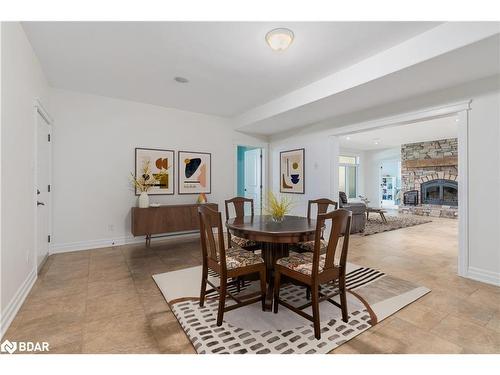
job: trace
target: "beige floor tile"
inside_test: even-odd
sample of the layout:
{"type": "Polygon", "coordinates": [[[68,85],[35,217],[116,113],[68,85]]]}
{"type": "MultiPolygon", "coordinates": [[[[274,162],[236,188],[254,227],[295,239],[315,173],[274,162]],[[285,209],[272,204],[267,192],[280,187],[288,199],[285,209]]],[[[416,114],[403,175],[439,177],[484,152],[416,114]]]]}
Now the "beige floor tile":
{"type": "Polygon", "coordinates": [[[405,353],[424,354],[429,353],[460,353],[464,350],[458,344],[448,341],[442,338],[401,319],[395,318],[382,329],[375,331],[370,335],[366,337],[366,342],[378,347],[381,352],[402,354],[405,353]]]}
{"type": "Polygon", "coordinates": [[[154,337],[149,324],[144,314],[136,311],[137,312],[123,312],[119,317],[113,318],[108,317],[98,320],[85,323],[83,342],[83,353],[159,353],[158,345],[154,337]]]}
{"type": "Polygon", "coordinates": [[[115,280],[104,280],[89,282],[88,285],[88,298],[91,299],[97,298],[112,294],[120,294],[118,293],[127,294],[136,294],[135,287],[132,277],[127,274],[120,278],[115,280]]]}
{"type": "Polygon", "coordinates": [[[433,328],[440,323],[442,319],[448,315],[448,313],[428,308],[423,305],[416,303],[414,303],[407,306],[395,314],[396,317],[414,325],[421,329],[425,330],[429,330],[433,328]]]}
{"type": "Polygon", "coordinates": [[[89,298],[87,303],[86,318],[87,321],[91,321],[106,318],[118,318],[126,313],[144,313],[140,300],[134,289],[116,293],[103,295],[99,297],[89,298]]]}
{"type": "Polygon", "coordinates": [[[467,353],[500,353],[500,333],[498,332],[470,322],[455,316],[449,315],[438,324],[431,332],[449,341],[462,346],[467,353]]]}

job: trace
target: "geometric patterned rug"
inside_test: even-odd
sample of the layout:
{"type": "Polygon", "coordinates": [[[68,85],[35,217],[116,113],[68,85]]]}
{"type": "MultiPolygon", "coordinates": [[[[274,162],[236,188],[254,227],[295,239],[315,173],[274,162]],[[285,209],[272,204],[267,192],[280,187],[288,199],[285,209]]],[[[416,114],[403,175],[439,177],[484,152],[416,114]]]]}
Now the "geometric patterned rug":
{"type": "MultiPolygon", "coordinates": [[[[207,296],[204,308],[200,307],[198,298],[201,275],[201,267],[194,267],[152,276],[197,353],[240,354],[250,353],[261,354],[300,354],[327,353],[368,329],[398,310],[429,292],[427,288],[387,275],[382,272],[348,263],[347,278],[349,323],[344,323],[341,319],[340,309],[327,301],[320,302],[321,340],[315,340],[312,323],[282,306],[281,305],[277,315],[270,311],[262,312],[260,302],[224,313],[224,322],[219,328],[216,324],[218,303],[216,293],[207,296]]],[[[284,284],[279,295],[290,304],[298,306],[307,302],[305,288],[291,284],[284,284]]],[[[239,293],[243,295],[258,290],[258,282],[246,282],[239,293]]],[[[322,291],[331,292],[338,288],[335,284],[324,285],[322,291]]],[[[217,275],[209,275],[213,283],[217,279],[217,275]]],[[[231,293],[238,294],[234,287],[231,293]]],[[[231,303],[231,299],[227,299],[227,304],[231,303]]]]}
{"type": "Polygon", "coordinates": [[[366,236],[378,233],[400,229],[413,226],[428,223],[433,221],[431,220],[422,218],[410,215],[406,216],[385,216],[388,223],[384,223],[379,215],[373,212],[370,217],[366,222],[364,231],[359,234],[363,236],[366,236]]]}

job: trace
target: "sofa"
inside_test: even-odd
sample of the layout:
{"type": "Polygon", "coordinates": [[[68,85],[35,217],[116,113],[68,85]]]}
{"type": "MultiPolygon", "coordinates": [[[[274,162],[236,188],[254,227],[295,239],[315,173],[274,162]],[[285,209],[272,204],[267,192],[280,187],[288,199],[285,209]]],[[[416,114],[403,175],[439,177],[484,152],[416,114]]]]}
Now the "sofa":
{"type": "Polygon", "coordinates": [[[363,232],[365,228],[366,222],[366,204],[359,202],[351,202],[353,203],[348,202],[347,195],[343,192],[339,192],[339,208],[343,208],[348,210],[352,212],[351,234],[356,233],[363,232]]]}

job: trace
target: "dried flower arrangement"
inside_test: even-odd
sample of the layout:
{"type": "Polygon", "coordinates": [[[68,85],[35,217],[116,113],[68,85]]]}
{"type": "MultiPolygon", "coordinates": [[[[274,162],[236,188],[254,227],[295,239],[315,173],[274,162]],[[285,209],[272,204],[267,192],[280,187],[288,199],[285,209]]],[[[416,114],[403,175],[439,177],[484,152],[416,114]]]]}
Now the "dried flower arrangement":
{"type": "Polygon", "coordinates": [[[279,198],[272,192],[268,192],[267,204],[264,208],[265,212],[272,216],[272,219],[277,222],[283,221],[285,214],[289,213],[294,203],[290,197],[284,195],[280,195],[279,198]]]}
{"type": "Polygon", "coordinates": [[[134,187],[140,192],[147,192],[158,183],[160,175],[156,176],[152,173],[149,159],[143,163],[143,166],[140,172],[141,172],[137,177],[131,171],[131,182],[134,187]]]}

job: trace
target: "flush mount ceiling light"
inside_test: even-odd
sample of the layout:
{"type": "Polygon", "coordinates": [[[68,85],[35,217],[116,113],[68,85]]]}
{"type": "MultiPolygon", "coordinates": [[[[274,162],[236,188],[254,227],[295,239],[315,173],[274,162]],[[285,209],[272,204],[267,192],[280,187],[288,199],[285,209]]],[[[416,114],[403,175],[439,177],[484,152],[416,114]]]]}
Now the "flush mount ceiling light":
{"type": "Polygon", "coordinates": [[[289,29],[285,28],[277,28],[268,32],[265,37],[266,41],[271,48],[276,51],[282,51],[288,48],[293,41],[294,37],[293,32],[289,29]]]}
{"type": "Polygon", "coordinates": [[[379,144],[381,140],[379,139],[381,138],[374,138],[373,141],[374,144],[377,145],[379,144]]]}
{"type": "Polygon", "coordinates": [[[187,83],[190,81],[187,78],[178,76],[173,78],[175,79],[174,80],[179,83],[187,83]]]}

